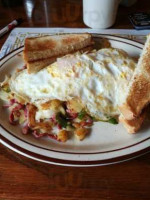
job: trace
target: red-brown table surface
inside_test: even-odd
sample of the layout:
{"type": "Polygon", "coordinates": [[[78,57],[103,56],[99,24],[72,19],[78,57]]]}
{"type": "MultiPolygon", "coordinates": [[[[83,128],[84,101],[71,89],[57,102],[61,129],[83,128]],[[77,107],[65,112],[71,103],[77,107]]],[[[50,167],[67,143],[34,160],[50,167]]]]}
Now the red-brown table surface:
{"type": "MultiPolygon", "coordinates": [[[[39,200],[47,200],[51,199],[56,200],[69,200],[67,199],[75,200],[79,199],[86,200],[90,199],[95,200],[117,199],[128,200],[137,200],[150,199],[150,155],[149,153],[143,156],[127,162],[108,166],[86,168],[64,167],[51,165],[38,162],[24,157],[8,149],[1,144],[0,145],[0,200],[28,200],[32,199],[39,200]]],[[[26,0],[22,1],[8,0],[0,0],[0,29],[11,21],[21,16],[25,21],[20,25],[23,27],[75,27],[79,28],[86,27],[83,22],[82,15],[82,0],[49,0],[44,1],[40,0],[26,0]],[[34,4],[32,13],[30,12],[32,3],[34,4]],[[48,4],[45,10],[44,4],[48,4]],[[19,5],[15,5],[17,1],[19,5]]],[[[150,4],[149,0],[139,0],[136,4],[128,8],[126,7],[120,6],[118,12],[115,25],[111,28],[117,28],[132,29],[132,26],[129,21],[127,15],[132,12],[139,11],[148,11],[150,4]]],[[[0,39],[0,48],[8,36],[7,34],[0,39]]]]}

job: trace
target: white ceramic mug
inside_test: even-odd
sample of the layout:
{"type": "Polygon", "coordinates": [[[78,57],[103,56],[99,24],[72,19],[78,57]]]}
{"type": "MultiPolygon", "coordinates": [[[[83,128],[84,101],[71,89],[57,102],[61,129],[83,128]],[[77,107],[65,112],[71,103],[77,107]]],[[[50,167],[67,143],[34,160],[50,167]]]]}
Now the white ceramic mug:
{"type": "Polygon", "coordinates": [[[119,3],[120,3],[120,0],[83,0],[83,17],[84,23],[88,26],[92,28],[107,28],[113,25],[115,21],[116,17],[116,15],[119,3]]]}

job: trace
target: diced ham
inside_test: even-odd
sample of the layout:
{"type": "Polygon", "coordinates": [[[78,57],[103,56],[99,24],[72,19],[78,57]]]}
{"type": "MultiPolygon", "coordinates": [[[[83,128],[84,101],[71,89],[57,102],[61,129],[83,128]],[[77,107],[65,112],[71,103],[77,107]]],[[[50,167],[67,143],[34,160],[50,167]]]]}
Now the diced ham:
{"type": "Polygon", "coordinates": [[[37,133],[39,132],[35,130],[31,133],[33,134],[35,138],[40,138],[44,136],[47,136],[49,134],[45,133],[37,133]]]}
{"type": "Polygon", "coordinates": [[[66,109],[66,111],[69,115],[69,119],[73,119],[77,118],[78,114],[79,113],[75,113],[70,109],[66,109]]]}

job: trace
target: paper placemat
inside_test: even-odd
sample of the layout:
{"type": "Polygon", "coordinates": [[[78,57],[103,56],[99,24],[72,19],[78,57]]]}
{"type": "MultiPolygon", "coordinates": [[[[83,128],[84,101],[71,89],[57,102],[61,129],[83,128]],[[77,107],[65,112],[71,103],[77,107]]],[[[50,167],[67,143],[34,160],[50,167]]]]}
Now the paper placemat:
{"type": "Polygon", "coordinates": [[[146,39],[146,35],[149,34],[150,30],[145,30],[139,31],[135,30],[123,29],[108,29],[102,30],[98,29],[82,28],[16,28],[12,30],[12,31],[5,42],[1,49],[0,54],[0,58],[1,58],[10,52],[23,45],[26,37],[33,37],[38,36],[49,35],[57,33],[74,33],[85,32],[103,34],[108,34],[115,35],[123,37],[132,39],[142,43],[144,43],[146,39]]]}

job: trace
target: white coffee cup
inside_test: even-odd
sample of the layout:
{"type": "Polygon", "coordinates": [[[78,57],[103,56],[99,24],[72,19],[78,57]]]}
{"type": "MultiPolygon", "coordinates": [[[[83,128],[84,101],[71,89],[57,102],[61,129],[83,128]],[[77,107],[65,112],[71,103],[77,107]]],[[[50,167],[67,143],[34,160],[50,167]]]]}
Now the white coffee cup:
{"type": "Polygon", "coordinates": [[[103,28],[101,29],[107,28],[113,25],[115,21],[117,12],[118,6],[120,2],[120,0],[83,0],[83,20],[86,25],[92,28],[103,28]]]}

